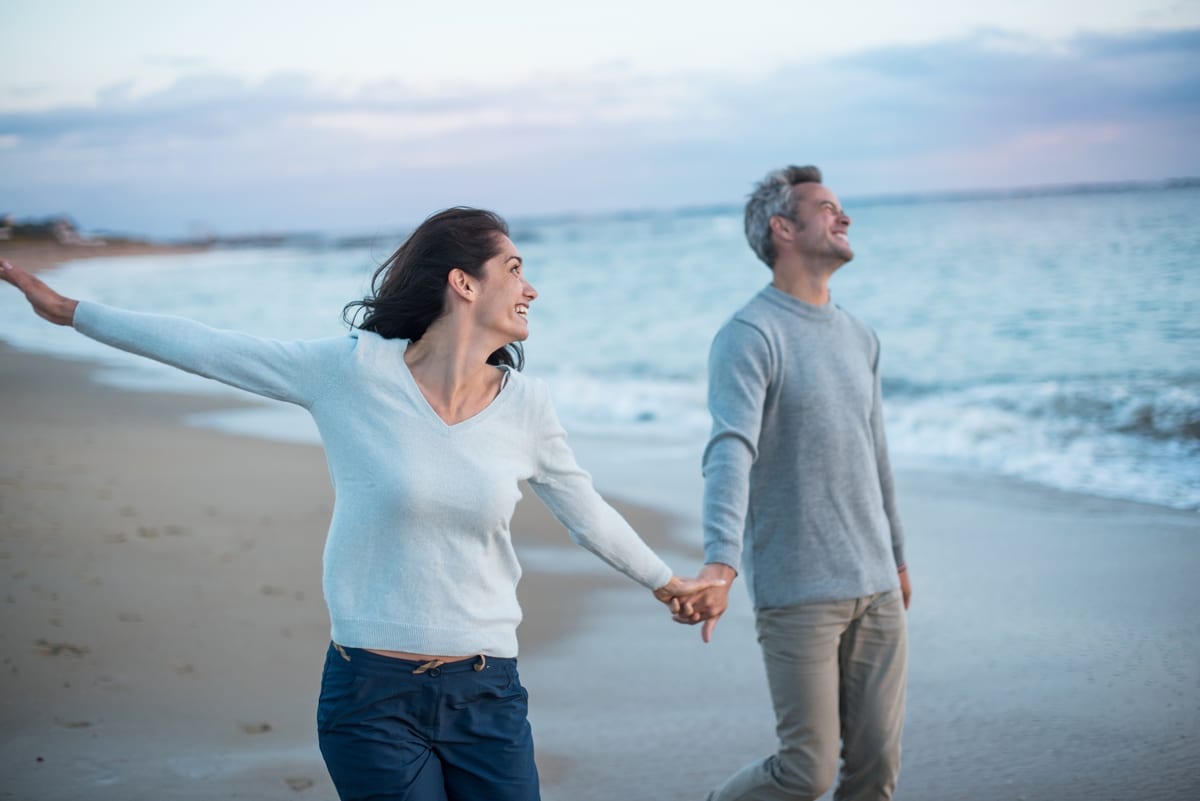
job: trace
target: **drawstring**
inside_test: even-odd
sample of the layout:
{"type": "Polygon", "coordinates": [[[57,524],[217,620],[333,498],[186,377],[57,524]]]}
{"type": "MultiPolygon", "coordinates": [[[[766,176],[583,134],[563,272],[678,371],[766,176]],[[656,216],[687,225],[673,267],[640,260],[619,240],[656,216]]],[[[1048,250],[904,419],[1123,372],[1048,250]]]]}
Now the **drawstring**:
{"type": "MultiPolygon", "coordinates": [[[[443,660],[436,659],[425,662],[411,672],[416,675],[423,674],[427,672],[441,667],[446,664],[443,660]]],[[[473,671],[480,672],[486,668],[487,662],[485,654],[478,654],[476,663],[473,666],[473,671]]],[[[345,661],[352,661],[350,656],[342,645],[334,642],[333,647],[345,661]]]]}
{"type": "MultiPolygon", "coordinates": [[[[414,670],[412,674],[422,674],[441,667],[446,664],[444,661],[435,659],[424,663],[414,670]]],[[[478,654],[477,660],[473,666],[473,671],[480,672],[486,668],[486,656],[482,654],[478,654]]]]}

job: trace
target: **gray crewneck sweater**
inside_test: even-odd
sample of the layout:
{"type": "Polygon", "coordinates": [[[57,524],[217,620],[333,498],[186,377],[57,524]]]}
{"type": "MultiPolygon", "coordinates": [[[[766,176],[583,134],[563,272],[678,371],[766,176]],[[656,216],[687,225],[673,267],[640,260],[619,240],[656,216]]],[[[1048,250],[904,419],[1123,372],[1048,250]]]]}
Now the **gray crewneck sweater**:
{"type": "Polygon", "coordinates": [[[624,574],[651,589],[666,585],[673,573],[596,492],[588,474],[577,466],[543,383],[511,370],[499,395],[475,417],[447,425],[427,403],[402,357],[409,342],[362,331],[316,341],[278,342],[210,328],[188,320],[122,311],[91,303],[78,304],[74,328],[94,339],[262,395],[306,407],[318,426],[335,490],[335,504],[324,551],[323,589],[330,616],[333,640],[347,646],[440,655],[517,656],[516,630],[522,616],[515,589],[521,574],[509,527],[524,479],[568,530],[572,539],[624,574]]]}
{"type": "Polygon", "coordinates": [[[709,405],[713,420],[712,434],[703,457],[705,560],[740,567],[756,609],[861,597],[899,587],[897,567],[904,564],[903,535],[896,507],[882,419],[878,340],[873,332],[835,304],[813,306],[768,285],[719,330],[711,348],[709,368],[709,405]]]}

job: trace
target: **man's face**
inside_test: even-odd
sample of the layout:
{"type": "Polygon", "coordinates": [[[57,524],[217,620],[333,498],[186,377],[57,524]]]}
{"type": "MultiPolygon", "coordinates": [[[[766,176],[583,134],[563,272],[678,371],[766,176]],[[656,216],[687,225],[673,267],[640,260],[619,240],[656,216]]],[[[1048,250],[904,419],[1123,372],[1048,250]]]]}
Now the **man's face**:
{"type": "Polygon", "coordinates": [[[848,229],[852,221],[842,208],[835,194],[824,185],[810,182],[795,185],[792,189],[794,201],[794,218],[787,221],[794,233],[792,248],[795,252],[807,258],[833,258],[842,263],[850,261],[854,255],[848,236],[848,229]]]}

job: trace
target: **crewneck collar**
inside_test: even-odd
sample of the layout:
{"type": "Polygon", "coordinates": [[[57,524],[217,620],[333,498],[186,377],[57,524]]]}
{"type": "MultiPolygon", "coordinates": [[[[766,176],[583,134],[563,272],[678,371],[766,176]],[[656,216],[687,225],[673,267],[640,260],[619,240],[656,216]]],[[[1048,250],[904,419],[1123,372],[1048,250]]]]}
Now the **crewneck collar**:
{"type": "Polygon", "coordinates": [[[779,289],[772,284],[768,284],[760,294],[763,299],[777,306],[806,319],[817,321],[830,321],[837,315],[837,308],[831,296],[829,302],[821,305],[815,305],[804,301],[779,289]]]}

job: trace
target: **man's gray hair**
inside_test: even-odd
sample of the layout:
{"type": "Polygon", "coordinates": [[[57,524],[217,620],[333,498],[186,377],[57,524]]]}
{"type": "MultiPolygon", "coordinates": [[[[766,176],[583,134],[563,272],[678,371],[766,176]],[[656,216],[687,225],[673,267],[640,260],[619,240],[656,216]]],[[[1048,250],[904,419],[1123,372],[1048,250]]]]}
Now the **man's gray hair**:
{"type": "Polygon", "coordinates": [[[770,219],[778,215],[793,220],[795,212],[792,186],[803,183],[822,183],[821,171],[813,165],[801,166],[791,166],[773,171],[757,184],[748,198],[745,210],[745,233],[750,246],[760,260],[772,268],[777,255],[771,238],[770,219]]]}

